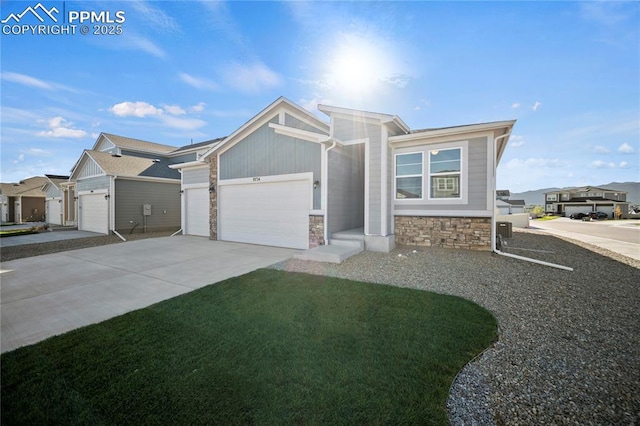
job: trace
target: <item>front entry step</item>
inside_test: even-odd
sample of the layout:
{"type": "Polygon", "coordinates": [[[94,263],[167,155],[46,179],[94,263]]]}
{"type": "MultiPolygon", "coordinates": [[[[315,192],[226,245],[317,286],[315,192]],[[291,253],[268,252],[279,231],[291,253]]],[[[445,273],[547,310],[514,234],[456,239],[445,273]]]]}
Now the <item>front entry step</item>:
{"type": "Polygon", "coordinates": [[[293,257],[295,259],[334,263],[340,263],[349,257],[364,251],[364,242],[355,240],[341,240],[331,239],[328,245],[319,246],[309,250],[295,254],[293,257]]]}

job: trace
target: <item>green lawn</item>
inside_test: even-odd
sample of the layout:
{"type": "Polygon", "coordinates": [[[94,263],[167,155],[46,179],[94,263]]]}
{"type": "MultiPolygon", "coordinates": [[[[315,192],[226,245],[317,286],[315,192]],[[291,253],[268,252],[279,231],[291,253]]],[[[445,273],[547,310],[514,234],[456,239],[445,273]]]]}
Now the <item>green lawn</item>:
{"type": "Polygon", "coordinates": [[[560,218],[560,216],[555,216],[551,215],[549,216],[543,216],[534,220],[541,221],[545,221],[554,220],[560,218]]]}
{"type": "Polygon", "coordinates": [[[262,424],[274,425],[301,424],[447,424],[445,403],[452,380],[465,363],[497,339],[497,322],[491,313],[468,300],[420,291],[310,275],[263,269],[94,325],[1,355],[2,425],[35,424],[262,424]]]}
{"type": "Polygon", "coordinates": [[[38,231],[32,228],[28,228],[30,229],[22,229],[4,230],[0,230],[0,238],[4,237],[8,237],[22,235],[34,234],[38,233],[38,231]]]}

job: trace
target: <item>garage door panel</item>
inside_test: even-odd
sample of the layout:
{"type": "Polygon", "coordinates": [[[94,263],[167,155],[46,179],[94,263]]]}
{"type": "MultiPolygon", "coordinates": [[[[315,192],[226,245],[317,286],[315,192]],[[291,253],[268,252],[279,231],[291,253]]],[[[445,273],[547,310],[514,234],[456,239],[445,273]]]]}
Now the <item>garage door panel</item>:
{"type": "Polygon", "coordinates": [[[61,207],[62,205],[59,199],[54,199],[52,200],[46,200],[46,206],[47,222],[51,224],[62,225],[62,220],[61,215],[62,211],[61,207]]]}
{"type": "Polygon", "coordinates": [[[308,217],[310,205],[310,183],[306,180],[291,181],[233,185],[224,185],[220,186],[219,203],[220,219],[219,228],[221,240],[304,249],[308,248],[308,217]]]}
{"type": "Polygon", "coordinates": [[[105,198],[105,194],[87,194],[79,196],[80,206],[79,204],[80,217],[79,230],[108,234],[108,202],[105,198]]]}
{"type": "Polygon", "coordinates": [[[184,195],[186,199],[185,233],[188,235],[209,236],[209,195],[208,188],[193,188],[185,190],[184,195]]]}

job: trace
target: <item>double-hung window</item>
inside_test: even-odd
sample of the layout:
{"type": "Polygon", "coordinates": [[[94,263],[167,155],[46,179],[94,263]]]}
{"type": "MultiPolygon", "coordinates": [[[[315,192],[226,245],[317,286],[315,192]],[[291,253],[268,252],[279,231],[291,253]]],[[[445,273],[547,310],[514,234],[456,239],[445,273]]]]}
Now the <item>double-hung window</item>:
{"type": "Polygon", "coordinates": [[[455,148],[451,149],[429,150],[429,199],[457,199],[461,198],[461,180],[462,148],[455,148]]]}
{"type": "Polygon", "coordinates": [[[423,152],[416,152],[418,153],[397,154],[395,158],[396,199],[423,199],[423,152]]]}

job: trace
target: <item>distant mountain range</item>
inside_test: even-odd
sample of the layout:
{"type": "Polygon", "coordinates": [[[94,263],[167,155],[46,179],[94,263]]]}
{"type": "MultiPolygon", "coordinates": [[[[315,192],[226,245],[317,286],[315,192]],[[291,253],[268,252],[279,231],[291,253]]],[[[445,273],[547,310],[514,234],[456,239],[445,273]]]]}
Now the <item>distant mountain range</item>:
{"type": "MultiPolygon", "coordinates": [[[[626,182],[622,183],[618,182],[612,182],[607,184],[591,185],[591,186],[595,187],[618,190],[627,192],[627,201],[632,205],[636,205],[640,204],[640,182],[626,182]]],[[[552,187],[518,193],[511,193],[510,199],[514,200],[519,199],[524,199],[527,206],[536,205],[544,205],[544,194],[550,192],[569,188],[562,188],[552,187]]]]}

